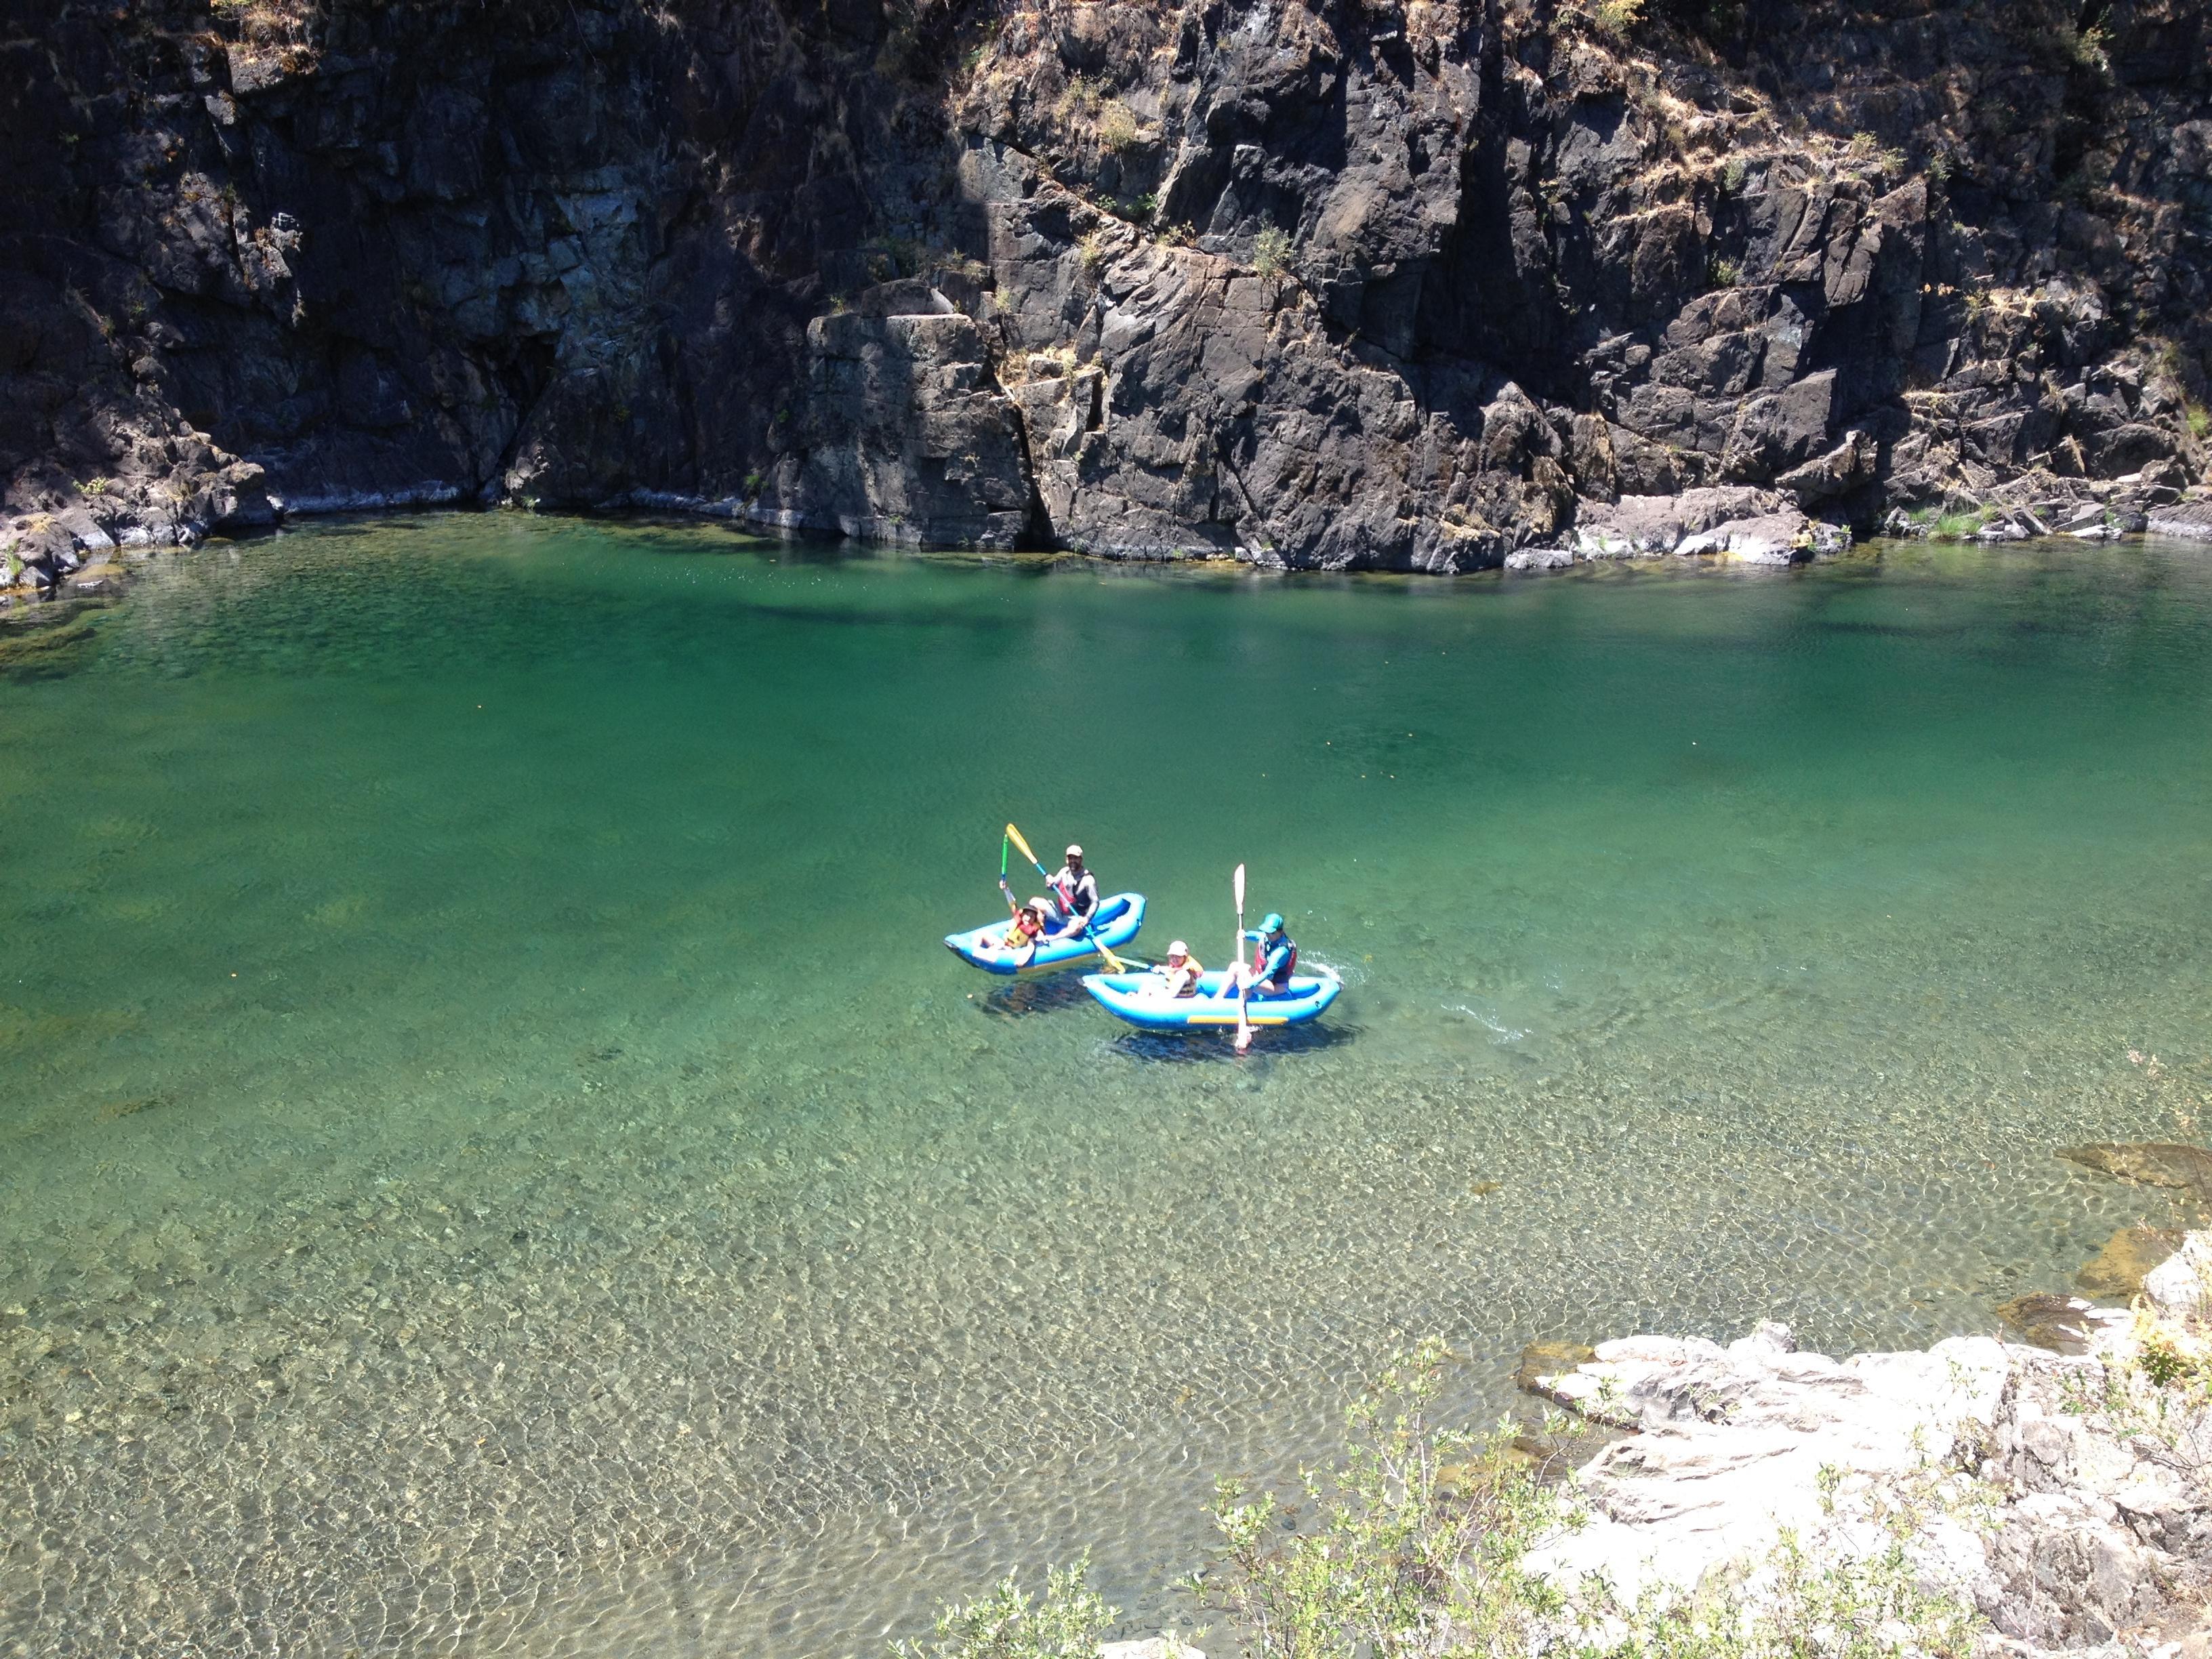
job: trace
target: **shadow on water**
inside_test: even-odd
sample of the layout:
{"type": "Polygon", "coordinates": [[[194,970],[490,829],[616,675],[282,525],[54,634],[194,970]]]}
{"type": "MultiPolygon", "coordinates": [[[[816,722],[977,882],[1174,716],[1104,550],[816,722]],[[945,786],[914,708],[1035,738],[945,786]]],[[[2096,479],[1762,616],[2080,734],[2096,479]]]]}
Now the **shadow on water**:
{"type": "Polygon", "coordinates": [[[1234,1027],[1197,1030],[1180,1032],[1130,1030],[1115,1037],[1109,1046],[1115,1052],[1133,1060],[1150,1063],[1176,1065],[1235,1063],[1250,1065],[1273,1059],[1322,1053],[1352,1042],[1358,1030],[1316,1022],[1297,1026],[1259,1030],[1251,1051],[1241,1057],[1234,1052],[1234,1027]]]}
{"type": "Polygon", "coordinates": [[[976,1000],[982,1011],[999,1018],[1017,1018],[1091,1006],[1091,1000],[1081,981],[1083,973],[1092,970],[1089,966],[1077,965],[1031,978],[1018,979],[1000,986],[976,1000]]]}

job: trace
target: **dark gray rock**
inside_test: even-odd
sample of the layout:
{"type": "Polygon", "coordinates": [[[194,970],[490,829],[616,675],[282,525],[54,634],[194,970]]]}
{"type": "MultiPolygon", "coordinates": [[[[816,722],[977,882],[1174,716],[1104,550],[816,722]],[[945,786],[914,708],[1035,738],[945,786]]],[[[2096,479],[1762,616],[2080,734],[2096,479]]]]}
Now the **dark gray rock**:
{"type": "Polygon", "coordinates": [[[2104,59],[2068,49],[2080,19],[2057,0],[1877,0],[1840,22],[1820,9],[1747,7],[1722,58],[1655,22],[1625,52],[1568,9],[1505,5],[1149,9],[949,4],[894,20],[866,5],[702,0],[672,14],[634,0],[313,7],[281,38],[255,9],[63,0],[54,39],[1,46],[9,91],[0,115],[0,501],[27,548],[81,506],[111,538],[161,546],[325,506],[512,497],[563,505],[733,501],[754,522],[911,539],[1025,540],[1133,557],[1222,553],[1270,563],[1466,570],[1559,541],[1615,499],[1756,487],[1865,527],[1898,504],[1987,498],[2009,478],[2136,479],[2123,511],[2170,505],[2202,464],[2188,410],[2208,394],[2212,266],[2197,225],[2212,186],[2202,23],[2172,0],[2127,0],[2103,21],[2104,59]]]}
{"type": "Polygon", "coordinates": [[[2151,533],[2191,539],[2212,541],[2212,502],[2195,501],[2156,509],[2146,516],[2146,526],[2151,533]]]}

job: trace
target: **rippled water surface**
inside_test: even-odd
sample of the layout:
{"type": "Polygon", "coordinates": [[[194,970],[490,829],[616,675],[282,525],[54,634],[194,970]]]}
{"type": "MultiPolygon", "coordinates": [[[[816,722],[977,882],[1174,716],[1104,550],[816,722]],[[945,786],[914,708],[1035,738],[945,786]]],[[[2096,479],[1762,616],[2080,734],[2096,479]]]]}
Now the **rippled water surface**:
{"type": "Polygon", "coordinates": [[[0,685],[0,1653],[869,1655],[1007,1565],[1092,1555],[1136,1631],[1200,1616],[1161,1586],[1199,1561],[1211,1478],[1325,1455],[1346,1388],[1409,1334],[1449,1336],[1468,1409],[1498,1410],[1522,1342],[1656,1328],[1725,1334],[1772,1312],[1820,1345],[1900,1344],[1988,1326],[1994,1301],[2064,1279],[2117,1224],[2167,1211],[2050,1156],[2066,1140],[2197,1133],[2212,890],[2212,552],[2176,546],[1878,551],[1800,573],[1615,571],[1537,580],[1348,580],[778,550],[715,530],[461,516],[328,527],[164,562],[36,677],[0,685]],[[1044,849],[1079,837],[1106,884],[1152,896],[1144,947],[1183,934],[1211,964],[1227,947],[1231,866],[1351,987],[1324,1027],[1249,1058],[1121,1031],[1066,979],[1011,984],[963,967],[936,940],[991,917],[1006,819],[1044,849]]]}

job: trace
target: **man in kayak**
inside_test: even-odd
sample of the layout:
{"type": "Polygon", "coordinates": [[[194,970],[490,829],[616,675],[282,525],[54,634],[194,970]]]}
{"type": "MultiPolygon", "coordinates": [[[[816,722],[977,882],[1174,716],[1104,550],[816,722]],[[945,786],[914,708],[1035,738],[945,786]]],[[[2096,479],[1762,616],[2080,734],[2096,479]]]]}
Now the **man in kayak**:
{"type": "Polygon", "coordinates": [[[1066,866],[1048,878],[1061,918],[1054,936],[1063,938],[1081,934],[1089,927],[1099,901],[1098,884],[1094,875],[1085,868],[1082,847],[1072,844],[1066,848],[1066,866]]]}
{"type": "Polygon", "coordinates": [[[1176,940],[1170,945],[1165,960],[1154,969],[1163,977],[1167,994],[1178,998],[1197,995],[1203,965],[1189,955],[1185,941],[1176,940]]]}
{"type": "MultiPolygon", "coordinates": [[[[1257,931],[1249,930],[1241,937],[1255,942],[1255,947],[1250,967],[1244,970],[1253,998],[1289,994],[1298,949],[1285,931],[1283,917],[1278,913],[1268,914],[1257,931]]],[[[1224,981],[1224,995],[1234,994],[1235,985],[1224,981]]]]}

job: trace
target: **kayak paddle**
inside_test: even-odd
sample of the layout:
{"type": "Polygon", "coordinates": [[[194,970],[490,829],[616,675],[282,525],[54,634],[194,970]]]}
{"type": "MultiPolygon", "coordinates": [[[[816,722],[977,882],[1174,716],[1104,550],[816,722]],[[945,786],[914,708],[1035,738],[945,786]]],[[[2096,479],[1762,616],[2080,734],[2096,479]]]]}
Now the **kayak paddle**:
{"type": "MultiPolygon", "coordinates": [[[[1127,965],[1098,937],[1090,919],[1085,918],[1083,933],[1115,973],[1129,972],[1127,965]]],[[[1006,827],[1005,838],[1019,849],[1049,885],[1052,878],[1016,827],[1010,823],[1006,827]]]]}
{"type": "Polygon", "coordinates": [[[1243,925],[1246,883],[1246,866],[1240,862],[1234,871],[1233,886],[1237,913],[1237,935],[1231,957],[1231,970],[1239,973],[1239,994],[1236,1052],[1241,1054],[1248,1050],[1254,1036],[1248,1016],[1247,1001],[1249,996],[1249,977],[1241,972],[1244,930],[1243,925]]]}

